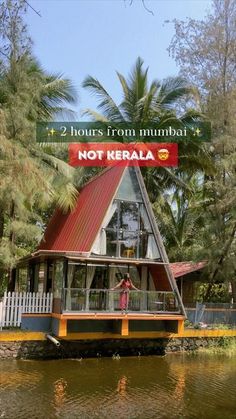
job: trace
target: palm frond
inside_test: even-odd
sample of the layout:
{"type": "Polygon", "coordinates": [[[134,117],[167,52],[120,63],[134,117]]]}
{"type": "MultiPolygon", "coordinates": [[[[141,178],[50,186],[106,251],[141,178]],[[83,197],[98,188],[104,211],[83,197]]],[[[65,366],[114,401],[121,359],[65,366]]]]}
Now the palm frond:
{"type": "Polygon", "coordinates": [[[97,96],[100,101],[98,108],[102,110],[103,113],[107,119],[116,122],[123,122],[124,120],[123,116],[118,106],[117,106],[112,98],[98,80],[90,76],[88,76],[84,81],[82,85],[85,88],[89,90],[96,96],[97,96]]]}
{"type": "Polygon", "coordinates": [[[76,103],[77,99],[77,93],[75,88],[72,82],[68,79],[62,79],[60,74],[54,74],[56,75],[51,75],[46,77],[45,83],[42,87],[42,96],[48,98],[48,100],[54,103],[55,102],[56,104],[65,102],[73,104],[76,103]]]}

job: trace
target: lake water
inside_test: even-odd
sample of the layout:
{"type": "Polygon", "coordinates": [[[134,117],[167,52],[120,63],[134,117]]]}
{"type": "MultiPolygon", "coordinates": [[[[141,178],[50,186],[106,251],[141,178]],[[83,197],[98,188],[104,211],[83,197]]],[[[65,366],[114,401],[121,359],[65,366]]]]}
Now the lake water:
{"type": "Polygon", "coordinates": [[[91,419],[95,418],[122,419],[194,418],[213,419],[236,419],[236,357],[231,358],[223,355],[192,354],[174,354],[163,357],[141,357],[114,359],[110,358],[96,359],[41,361],[6,360],[0,362],[0,417],[18,419],[64,418],[68,419],[72,418],[91,419]]]}

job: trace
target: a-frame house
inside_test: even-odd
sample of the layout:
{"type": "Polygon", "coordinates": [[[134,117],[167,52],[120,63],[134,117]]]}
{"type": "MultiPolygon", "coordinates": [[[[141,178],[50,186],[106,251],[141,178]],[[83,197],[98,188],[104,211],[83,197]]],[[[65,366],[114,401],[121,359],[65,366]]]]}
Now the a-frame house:
{"type": "MultiPolygon", "coordinates": [[[[53,295],[52,331],[55,335],[73,339],[134,337],[132,338],[152,337],[161,332],[177,333],[183,326],[185,312],[155,219],[139,167],[129,167],[113,166],[92,179],[80,190],[74,210],[64,215],[60,209],[56,210],[49,223],[37,251],[19,262],[16,277],[20,283],[21,269],[28,266],[28,291],[51,291],[53,295]],[[114,288],[128,271],[133,283],[138,290],[130,290],[126,311],[121,311],[119,301],[122,290],[114,288]]],[[[23,326],[40,324],[40,314],[28,315],[23,316],[23,326]]]]}

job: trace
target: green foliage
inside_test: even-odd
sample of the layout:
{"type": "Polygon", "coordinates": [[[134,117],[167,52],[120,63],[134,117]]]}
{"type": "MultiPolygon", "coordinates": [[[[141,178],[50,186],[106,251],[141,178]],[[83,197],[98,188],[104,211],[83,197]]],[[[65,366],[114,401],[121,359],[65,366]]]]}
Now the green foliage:
{"type": "Polygon", "coordinates": [[[211,355],[222,355],[231,357],[235,357],[236,351],[236,339],[232,337],[223,336],[216,340],[212,340],[207,347],[201,348],[198,350],[202,353],[205,353],[211,355]]]}
{"type": "Polygon", "coordinates": [[[209,283],[205,290],[204,301],[215,299],[215,283],[224,282],[231,282],[234,301],[236,301],[236,216],[236,178],[235,111],[236,107],[235,94],[236,89],[235,74],[236,36],[235,30],[236,6],[235,0],[225,0],[221,2],[214,0],[212,4],[212,10],[202,22],[191,19],[184,21],[174,21],[175,31],[169,50],[180,66],[180,73],[185,75],[187,79],[199,88],[201,109],[208,115],[212,122],[213,141],[208,150],[215,167],[215,172],[210,175],[205,172],[203,187],[203,198],[201,204],[201,210],[204,217],[204,229],[202,229],[202,248],[198,257],[208,260],[207,273],[209,283]]]}
{"type": "MultiPolygon", "coordinates": [[[[99,102],[98,107],[99,112],[89,109],[84,112],[91,117],[91,119],[105,125],[108,123],[115,126],[119,123],[132,123],[132,127],[139,133],[140,128],[150,127],[150,123],[154,123],[156,128],[164,128],[169,126],[181,128],[195,121],[204,119],[198,108],[198,101],[199,97],[196,89],[182,77],[170,77],[162,82],[155,80],[149,83],[148,78],[148,68],[144,69],[142,59],[138,58],[130,74],[127,79],[117,71],[117,75],[121,86],[122,100],[120,104],[116,104],[112,97],[101,83],[93,77],[89,76],[83,81],[83,86],[96,96],[99,102]]],[[[213,172],[209,152],[205,146],[193,137],[185,141],[183,140],[179,141],[179,170],[175,170],[163,167],[153,168],[143,168],[142,171],[150,197],[151,201],[155,201],[160,193],[167,188],[173,187],[186,186],[180,179],[178,175],[184,171],[192,174],[199,170],[204,170],[209,174],[213,172]]],[[[120,140],[124,142],[133,141],[133,137],[124,137],[120,140]]],[[[135,141],[141,141],[144,139],[138,136],[135,141]]]]}
{"type": "MultiPolygon", "coordinates": [[[[218,330],[216,329],[223,330],[230,330],[233,328],[230,325],[226,324],[218,323],[220,324],[216,324],[212,325],[212,329],[218,330]]],[[[228,341],[227,337],[223,337],[226,338],[228,341]]]]}
{"type": "MultiPolygon", "coordinates": [[[[228,282],[222,283],[213,283],[211,287],[210,295],[208,300],[213,303],[228,303],[230,302],[232,297],[229,292],[229,284],[228,282]]],[[[200,302],[206,302],[206,295],[209,285],[208,283],[203,283],[199,285],[197,293],[197,300],[200,302]]]]}
{"type": "Polygon", "coordinates": [[[193,323],[187,319],[184,321],[184,327],[187,328],[193,327],[193,323]]]}
{"type": "Polygon", "coordinates": [[[153,208],[160,231],[164,239],[165,244],[170,260],[174,261],[197,260],[202,247],[202,231],[204,227],[204,222],[203,215],[199,207],[202,200],[202,182],[195,176],[189,176],[183,173],[179,178],[183,185],[187,184],[188,188],[176,188],[175,190],[167,191],[153,204],[153,208]]]}
{"type": "Polygon", "coordinates": [[[6,272],[10,272],[16,260],[34,249],[41,238],[44,225],[44,216],[50,208],[58,204],[64,212],[73,207],[75,203],[77,192],[75,181],[75,170],[62,160],[37,144],[35,138],[35,125],[37,120],[51,120],[56,116],[72,112],[66,106],[76,101],[76,92],[71,82],[59,75],[47,74],[31,54],[31,44],[24,21],[24,15],[26,11],[26,2],[19,0],[15,1],[5,0],[0,3],[0,51],[3,58],[0,62],[0,223],[0,278],[6,278],[6,272]]]}

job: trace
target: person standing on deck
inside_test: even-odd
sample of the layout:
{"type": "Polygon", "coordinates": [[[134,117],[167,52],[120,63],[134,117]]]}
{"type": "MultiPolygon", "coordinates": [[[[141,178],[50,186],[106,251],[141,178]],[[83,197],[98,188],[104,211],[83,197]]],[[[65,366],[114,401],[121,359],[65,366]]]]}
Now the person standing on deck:
{"type": "Polygon", "coordinates": [[[131,290],[131,289],[139,291],[139,289],[135,287],[130,277],[129,273],[125,273],[124,276],[124,277],[112,290],[118,289],[118,288],[122,289],[121,293],[120,294],[119,308],[123,311],[128,309],[129,297],[129,290],[131,290]]]}

